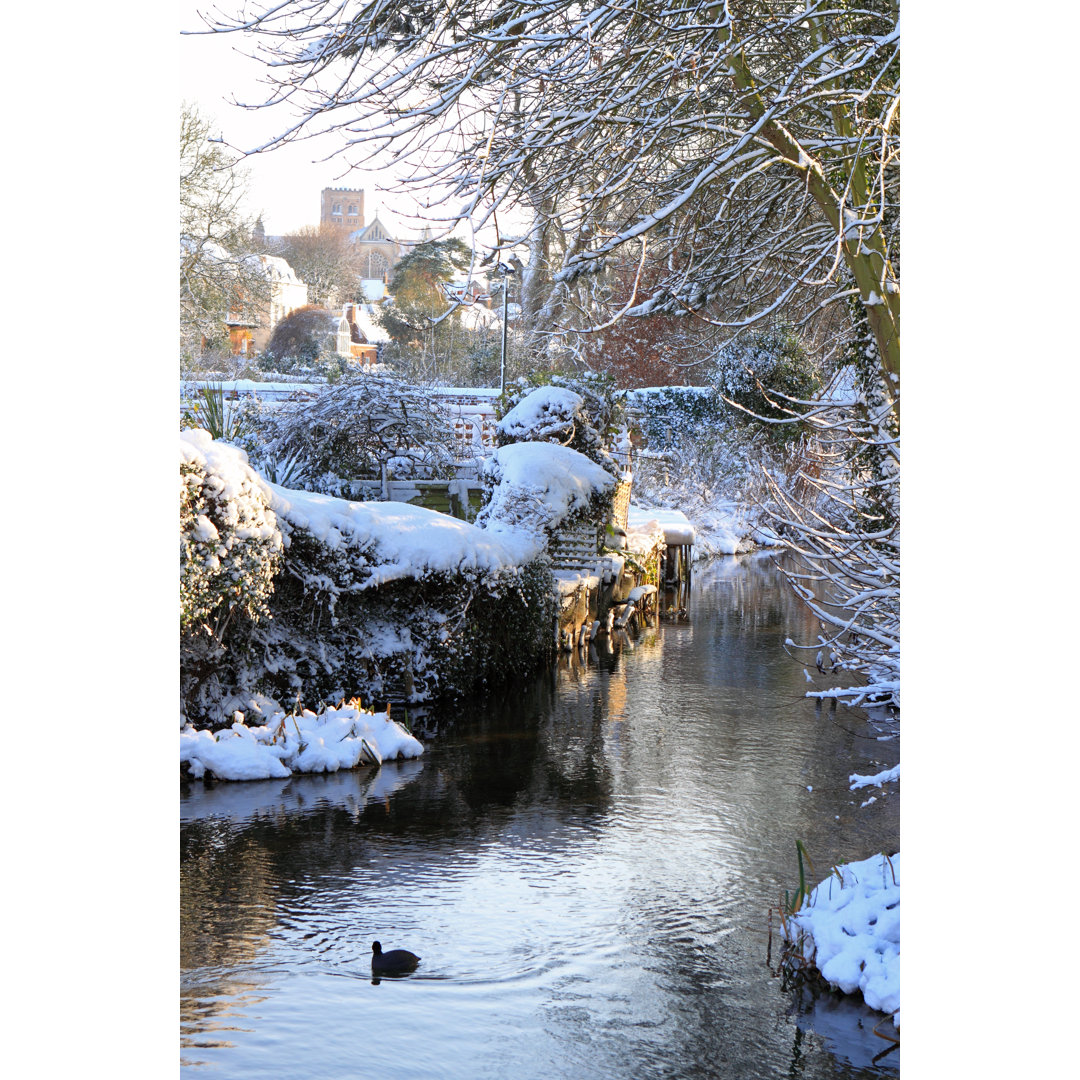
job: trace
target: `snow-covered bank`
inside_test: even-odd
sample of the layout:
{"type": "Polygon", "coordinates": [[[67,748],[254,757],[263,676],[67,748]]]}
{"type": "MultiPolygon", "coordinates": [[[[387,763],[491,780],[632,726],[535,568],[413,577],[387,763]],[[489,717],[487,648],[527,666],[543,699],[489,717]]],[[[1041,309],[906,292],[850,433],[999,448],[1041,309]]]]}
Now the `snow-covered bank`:
{"type": "Polygon", "coordinates": [[[815,966],[825,980],[845,993],[861,992],[868,1007],[891,1015],[898,1028],[900,1021],[900,853],[887,857],[881,854],[839,866],[810,893],[803,907],[784,924],[785,937],[800,947],[803,956],[815,966]]]}
{"type": "Polygon", "coordinates": [[[720,498],[708,502],[687,492],[676,510],[667,505],[651,504],[640,498],[632,508],[632,514],[640,520],[656,519],[662,522],[677,514],[689,523],[693,538],[690,542],[694,544],[694,557],[696,561],[720,555],[743,554],[760,548],[782,546],[783,541],[767,528],[756,522],[750,509],[731,500],[720,498]]]}
{"type": "Polygon", "coordinates": [[[540,554],[537,545],[525,542],[523,534],[506,532],[498,536],[477,526],[421,506],[394,502],[352,502],[326,495],[289,489],[268,483],[273,511],[293,529],[301,529],[329,550],[352,549],[362,554],[365,577],[355,586],[360,589],[374,588],[403,579],[422,580],[434,574],[462,574],[472,576],[496,576],[502,572],[515,570],[540,554]]]}
{"type": "Polygon", "coordinates": [[[187,763],[191,777],[200,779],[208,773],[220,780],[247,780],[289,777],[293,772],[306,773],[335,772],[365,763],[377,763],[394,758],[416,758],[424,751],[421,743],[384,713],[367,712],[350,705],[313,712],[306,710],[292,717],[277,709],[261,726],[249,726],[240,712],[230,728],[222,731],[196,730],[190,723],[180,730],[180,764],[187,763]]]}

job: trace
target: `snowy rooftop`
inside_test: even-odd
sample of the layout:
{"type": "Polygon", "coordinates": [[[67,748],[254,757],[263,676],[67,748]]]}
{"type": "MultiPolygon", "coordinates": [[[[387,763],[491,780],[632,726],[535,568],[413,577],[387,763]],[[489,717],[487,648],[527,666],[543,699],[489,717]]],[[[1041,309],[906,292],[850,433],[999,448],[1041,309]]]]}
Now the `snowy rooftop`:
{"type": "Polygon", "coordinates": [[[391,340],[387,331],[374,319],[374,307],[370,304],[354,305],[353,318],[362,335],[368,343],[375,344],[386,343],[391,340]]]}

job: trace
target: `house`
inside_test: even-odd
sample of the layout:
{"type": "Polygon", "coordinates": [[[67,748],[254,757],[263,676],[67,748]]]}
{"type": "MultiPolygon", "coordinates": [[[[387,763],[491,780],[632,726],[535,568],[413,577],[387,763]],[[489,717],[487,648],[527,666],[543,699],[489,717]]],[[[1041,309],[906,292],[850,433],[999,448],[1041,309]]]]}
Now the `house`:
{"type": "Polygon", "coordinates": [[[345,303],[338,324],[336,351],[338,355],[348,358],[364,366],[368,366],[377,362],[382,345],[391,340],[384,328],[377,322],[374,305],[367,303],[345,303]]]}
{"type": "Polygon", "coordinates": [[[248,310],[233,309],[225,320],[229,336],[232,355],[249,355],[264,350],[277,324],[292,312],[308,303],[308,287],[297,275],[285,259],[274,255],[260,254],[248,256],[249,260],[258,260],[270,284],[269,300],[248,310]]]}

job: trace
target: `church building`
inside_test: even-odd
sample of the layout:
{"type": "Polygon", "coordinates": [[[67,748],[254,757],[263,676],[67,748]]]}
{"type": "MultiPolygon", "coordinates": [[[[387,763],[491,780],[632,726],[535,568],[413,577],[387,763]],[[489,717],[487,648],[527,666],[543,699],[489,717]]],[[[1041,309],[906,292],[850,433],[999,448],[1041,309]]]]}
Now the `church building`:
{"type": "Polygon", "coordinates": [[[349,238],[361,255],[360,274],[362,278],[387,282],[394,267],[407,250],[405,246],[394,239],[376,215],[368,225],[364,221],[364,191],[360,189],[342,188],[324,188],[321,193],[320,222],[349,230],[349,238]]]}

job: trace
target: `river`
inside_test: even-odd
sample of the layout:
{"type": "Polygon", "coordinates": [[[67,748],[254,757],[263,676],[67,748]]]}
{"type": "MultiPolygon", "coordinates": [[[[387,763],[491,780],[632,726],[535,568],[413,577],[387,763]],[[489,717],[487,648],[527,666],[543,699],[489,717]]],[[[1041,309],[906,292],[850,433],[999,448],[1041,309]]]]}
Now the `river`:
{"type": "Polygon", "coordinates": [[[901,1056],[871,1030],[882,1019],[854,999],[786,990],[767,962],[769,909],[797,882],[795,839],[804,841],[820,881],[834,861],[899,850],[899,796],[894,792],[848,791],[848,773],[876,773],[900,760],[894,722],[808,701],[802,663],[784,655],[784,639],[813,640],[815,625],[785,587],[770,555],[723,558],[696,570],[688,620],[644,630],[635,642],[597,649],[583,664],[563,658],[556,670],[498,700],[473,703],[428,721],[435,733],[419,760],[330,775],[253,782],[181,785],[181,1059],[187,1072],[233,1078],[486,1078],[508,1080],[894,1076],[901,1056]],[[408,978],[372,980],[369,950],[374,939],[421,954],[420,969],[408,978]]]}

